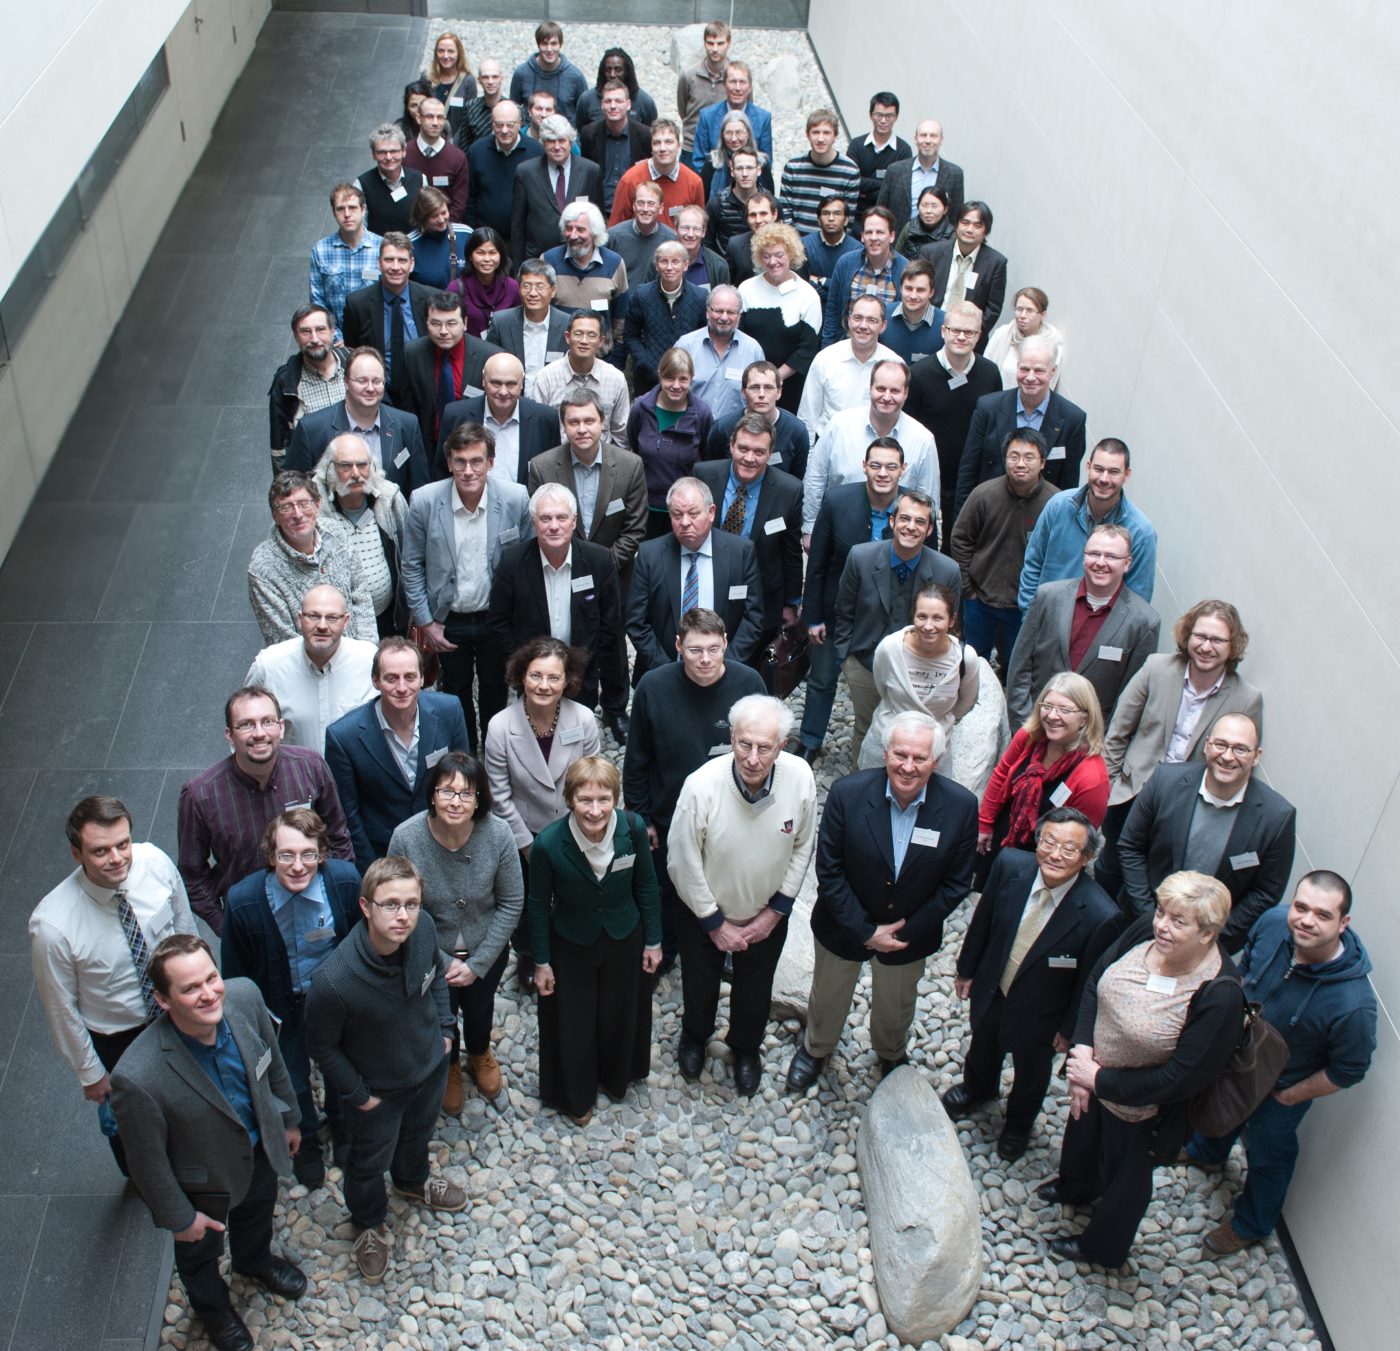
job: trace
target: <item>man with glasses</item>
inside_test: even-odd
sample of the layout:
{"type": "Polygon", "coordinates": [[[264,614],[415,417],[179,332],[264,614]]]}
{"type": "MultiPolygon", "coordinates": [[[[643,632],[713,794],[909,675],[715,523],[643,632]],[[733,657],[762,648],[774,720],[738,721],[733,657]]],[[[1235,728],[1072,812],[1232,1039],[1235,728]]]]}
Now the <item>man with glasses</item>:
{"type": "MultiPolygon", "coordinates": [[[[310,1189],[325,1183],[324,1156],[318,1136],[321,1126],[311,1083],[304,1022],[305,1006],[314,974],[359,920],[359,873],[352,863],[328,857],[328,833],[324,821],[310,808],[298,807],[279,814],[268,824],[261,841],[264,866],[238,883],[228,892],[220,957],[223,977],[245,976],[256,984],[269,1011],[278,1022],[278,1044],[288,1070],[300,1114],[301,1147],[291,1160],[295,1177],[310,1189]]],[[[326,1092],[326,1114],[338,1148],[337,1163],[344,1163],[346,1144],[336,1095],[326,1092]]]]}
{"type": "Polygon", "coordinates": [[[890,91],[880,91],[871,96],[868,111],[873,131],[860,139],[853,138],[848,144],[847,155],[857,166],[861,174],[858,211],[862,217],[876,202],[888,171],[897,161],[912,159],[913,151],[909,144],[895,134],[895,126],[900,110],[899,98],[890,91]]]}
{"type": "Polygon", "coordinates": [[[399,125],[391,122],[383,124],[370,135],[370,147],[376,167],[361,174],[356,181],[365,198],[368,230],[381,238],[391,231],[406,234],[411,228],[411,208],[418,193],[426,183],[421,172],[404,166],[406,138],[399,125]]]}
{"type": "Polygon", "coordinates": [[[298,350],[275,371],[269,393],[270,415],[270,451],[273,474],[285,468],[285,453],[295,428],[305,416],[342,402],[345,396],[345,369],[348,353],[336,343],[337,323],[327,308],[317,303],[299,308],[291,319],[291,331],[298,350]]]}
{"type": "Polygon", "coordinates": [[[333,585],[350,600],[351,635],[371,642],[378,636],[374,610],[353,545],[350,528],[336,517],[320,517],[320,492],[310,474],[284,470],[273,479],[268,496],[274,526],[269,537],[254,547],[247,569],[250,604],[267,645],[298,636],[298,616],[305,593],[317,585],[333,585]]]}
{"type": "Polygon", "coordinates": [[[1121,693],[1149,656],[1157,650],[1161,619],[1153,607],[1123,583],[1133,562],[1131,538],[1123,526],[1107,525],[1094,528],[1083,549],[1080,576],[1041,585],[1029,607],[1012,651],[1007,678],[1007,702],[1013,725],[1029,716],[1031,704],[1050,677],[1065,670],[1084,675],[1095,688],[1106,725],[1121,693]]]}
{"type": "Polygon", "coordinates": [[[430,1171],[429,1148],[447,1081],[454,1020],[434,921],[422,908],[422,882],[409,860],[392,856],[375,861],[365,872],[358,903],[365,918],[319,967],[306,1006],[307,1043],[329,1086],[339,1097],[349,1124],[350,1145],[344,1183],[345,1200],[356,1235],[351,1255],[363,1280],[372,1285],[382,1282],[389,1259],[387,1168],[394,1192],[432,1210],[455,1214],[467,1207],[463,1188],[430,1171]]]}
{"type": "Polygon", "coordinates": [[[1014,1078],[996,1151],[1008,1163],[1023,1156],[1050,1081],[1054,1054],[1068,1052],[1081,995],[1090,971],[1117,932],[1120,918],[1115,902],[1085,871],[1101,850],[1102,836],[1082,811],[1062,806],[1048,811],[1037,824],[1035,854],[1018,849],[1000,850],[970,922],[957,960],[955,989],[958,999],[969,1002],[971,1040],[960,1081],[942,1095],[949,1117],[957,1121],[999,1096],[1002,1064],[1007,1053],[1013,1057],[1014,1078]]]}
{"type": "Polygon", "coordinates": [[[352,848],[335,783],[322,755],[308,748],[283,745],[283,726],[276,696],[263,687],[245,686],[232,693],[225,706],[225,737],[233,753],[182,786],[178,806],[178,866],[193,909],[217,934],[222,932],[225,898],[230,887],[263,865],[261,842],[268,822],[285,810],[302,807],[314,810],[328,828],[330,855],[341,860],[352,858],[352,848]]]}
{"type": "Polygon", "coordinates": [[[787,936],[787,921],[810,863],[816,836],[816,785],[810,766],[782,749],[792,729],[793,715],[778,698],[754,695],[739,699],[729,710],[730,753],[714,756],[685,779],[668,832],[668,865],[672,882],[684,905],[676,909],[676,929],[681,954],[684,1006],[677,1061],[684,1078],[694,1081],[703,1070],[706,1044],[713,1034],[726,955],[732,960],[727,1041],[732,1051],[735,1088],[743,1097],[755,1094],[762,1078],[760,1052],[768,1024],[774,974],[787,936]]]}
{"type": "MultiPolygon", "coordinates": [[[[738,330],[742,304],[737,289],[725,283],[711,288],[705,300],[705,325],[682,335],[674,345],[691,356],[694,367],[691,392],[708,407],[715,422],[725,419],[736,419],[744,410],[743,376],[750,364],[763,360],[763,352],[756,340],[738,330]]],[[[714,443],[713,428],[710,443],[714,443]]]]}
{"type": "Polygon", "coordinates": [[[545,155],[539,141],[521,135],[522,115],[517,103],[502,99],[490,111],[491,134],[474,140],[467,154],[470,189],[467,208],[467,223],[474,228],[489,226],[507,241],[511,234],[514,177],[519,166],[527,161],[545,155]]]}
{"type": "Polygon", "coordinates": [[[522,262],[517,274],[521,305],[494,312],[484,339],[516,357],[523,364],[525,383],[523,391],[533,397],[534,379],[545,365],[562,357],[565,349],[565,327],[570,313],[553,305],[557,292],[557,276],[553,267],[539,258],[522,262]]]}
{"type": "Polygon", "coordinates": [[[1232,909],[1220,936],[1228,952],[1235,953],[1243,946],[1255,919],[1285,898],[1296,845],[1296,809],[1283,796],[1252,774],[1262,755],[1257,723],[1245,714],[1231,713],[1217,717],[1204,742],[1205,769],[1196,761],[1160,765],[1134,803],[1117,844],[1124,885],[1118,897],[1119,906],[1130,916],[1150,912],[1157,886],[1170,874],[1187,868],[1217,878],[1231,893],[1232,909]]]}

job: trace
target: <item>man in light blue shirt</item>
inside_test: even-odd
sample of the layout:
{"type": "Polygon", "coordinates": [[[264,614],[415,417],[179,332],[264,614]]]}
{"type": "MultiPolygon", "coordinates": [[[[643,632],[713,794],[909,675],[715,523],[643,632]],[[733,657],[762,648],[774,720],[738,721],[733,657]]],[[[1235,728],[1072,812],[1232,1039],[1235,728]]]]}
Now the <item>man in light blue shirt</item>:
{"type": "Polygon", "coordinates": [[[707,326],[682,335],[675,345],[690,355],[694,364],[692,393],[705,403],[716,422],[729,417],[736,417],[745,409],[742,380],[744,371],[751,362],[763,360],[763,352],[756,340],[737,329],[742,305],[737,289],[727,284],[711,288],[706,300],[707,326]]]}

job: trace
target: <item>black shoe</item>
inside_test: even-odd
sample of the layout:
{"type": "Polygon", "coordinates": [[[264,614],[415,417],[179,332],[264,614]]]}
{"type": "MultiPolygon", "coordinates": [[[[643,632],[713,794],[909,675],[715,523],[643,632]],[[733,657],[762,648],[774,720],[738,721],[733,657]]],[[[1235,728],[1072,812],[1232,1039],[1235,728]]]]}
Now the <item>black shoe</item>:
{"type": "Polygon", "coordinates": [[[608,729],[619,745],[625,746],[630,725],[628,715],[624,712],[615,712],[605,711],[603,717],[604,726],[608,729]]]}
{"type": "Polygon", "coordinates": [[[211,1345],[218,1351],[253,1351],[255,1343],[250,1331],[235,1309],[230,1306],[217,1314],[206,1315],[202,1317],[206,1334],[211,1345]]]}
{"type": "Polygon", "coordinates": [[[944,1093],[942,1097],[942,1103],[949,1117],[954,1120],[965,1118],[980,1105],[990,1099],[985,1096],[975,1096],[968,1091],[965,1083],[958,1083],[944,1093]]]}
{"type": "Polygon", "coordinates": [[[517,959],[515,976],[517,988],[522,993],[532,993],[535,988],[535,962],[521,955],[517,955],[517,959]]]}
{"type": "Polygon", "coordinates": [[[1014,1162],[1023,1156],[1028,1148],[1029,1140],[1028,1134],[1015,1131],[1008,1128],[1002,1131],[997,1142],[997,1152],[1000,1158],[1007,1162],[1014,1162]]]}
{"type": "Polygon", "coordinates": [[[887,1060],[879,1057],[879,1066],[882,1080],[900,1066],[907,1066],[910,1062],[907,1053],[894,1060],[887,1060]]]}
{"type": "Polygon", "coordinates": [[[689,1040],[683,1034],[677,1046],[677,1064],[684,1078],[693,1082],[699,1078],[704,1067],[705,1051],[703,1044],[689,1040]]]}
{"type": "Polygon", "coordinates": [[[758,1054],[751,1052],[735,1052],[733,1060],[733,1073],[736,1090],[741,1096],[752,1097],[758,1089],[762,1078],[762,1064],[758,1054]]]}
{"type": "Polygon", "coordinates": [[[1049,1203],[1064,1204],[1070,1204],[1062,1194],[1060,1181],[1057,1176],[1042,1184],[1035,1189],[1035,1194],[1041,1199],[1049,1203]]]}
{"type": "Polygon", "coordinates": [[[266,1266],[258,1270],[244,1270],[239,1273],[256,1281],[275,1294],[291,1300],[299,1299],[307,1289],[307,1278],[300,1268],[283,1259],[272,1258],[266,1266]]]}
{"type": "Polygon", "coordinates": [[[798,757],[810,765],[814,766],[824,753],[824,746],[813,747],[801,744],[795,753],[798,757]]]}
{"type": "Polygon", "coordinates": [[[311,1191],[324,1185],[326,1174],[323,1149],[317,1136],[303,1136],[298,1154],[292,1157],[293,1170],[296,1180],[311,1191]]]}
{"type": "Polygon", "coordinates": [[[1055,1256],[1076,1262],[1085,1262],[1089,1260],[1083,1253],[1080,1246],[1079,1236],[1075,1234],[1067,1234],[1051,1238],[1048,1243],[1049,1249],[1055,1256]]]}
{"type": "Polygon", "coordinates": [[[803,1046],[799,1045],[795,1052],[786,1077],[786,1084],[790,1091],[801,1093],[806,1091],[817,1079],[824,1069],[826,1062],[825,1058],[812,1057],[803,1046]]]}

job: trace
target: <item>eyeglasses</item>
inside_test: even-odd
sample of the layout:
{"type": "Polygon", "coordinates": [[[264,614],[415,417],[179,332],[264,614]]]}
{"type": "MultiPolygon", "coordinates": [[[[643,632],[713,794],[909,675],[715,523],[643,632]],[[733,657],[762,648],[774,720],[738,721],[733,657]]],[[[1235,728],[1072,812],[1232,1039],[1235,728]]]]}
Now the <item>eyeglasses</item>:
{"type": "Polygon", "coordinates": [[[1086,851],[1081,846],[1056,842],[1042,838],[1037,844],[1037,851],[1051,857],[1057,856],[1074,859],[1086,851]]]}
{"type": "Polygon", "coordinates": [[[444,801],[472,801],[477,799],[478,794],[472,789],[456,790],[442,787],[435,789],[435,795],[444,801]]]}
{"type": "Polygon", "coordinates": [[[266,717],[258,720],[244,720],[233,724],[232,730],[236,733],[247,734],[257,730],[271,731],[281,726],[282,720],[278,717],[266,717]]]}
{"type": "Polygon", "coordinates": [[[300,617],[314,624],[327,623],[332,624],[346,622],[349,618],[348,613],[334,613],[308,612],[302,611],[300,617]]]}
{"type": "Polygon", "coordinates": [[[391,915],[401,911],[410,916],[418,913],[421,908],[421,903],[417,901],[402,902],[398,901],[381,901],[375,900],[370,903],[383,914],[391,915]]]}
{"type": "Polygon", "coordinates": [[[1062,719],[1066,719],[1076,716],[1082,715],[1082,710],[1074,707],[1066,707],[1046,702],[1039,704],[1039,711],[1042,717],[1058,717],[1062,719]]]}
{"type": "Polygon", "coordinates": [[[956,328],[949,325],[945,325],[943,331],[946,335],[958,337],[976,339],[980,334],[980,330],[975,330],[964,328],[956,328]]]}
{"type": "Polygon", "coordinates": [[[1091,561],[1126,562],[1128,555],[1100,550],[1086,550],[1083,555],[1085,559],[1091,561]]]}
{"type": "Polygon", "coordinates": [[[319,850],[306,850],[301,852],[280,851],[275,854],[275,859],[278,864],[289,865],[299,863],[310,866],[320,862],[321,854],[319,850]]]}
{"type": "Polygon", "coordinates": [[[761,742],[756,743],[740,737],[735,743],[736,749],[744,756],[755,754],[765,758],[775,753],[779,748],[775,743],[761,742]]]}
{"type": "Polygon", "coordinates": [[[368,474],[370,470],[369,462],[355,462],[337,460],[333,462],[335,470],[340,473],[347,474],[351,472],[357,472],[368,474]]]}
{"type": "Polygon", "coordinates": [[[317,510],[317,504],[309,499],[298,499],[278,503],[274,510],[277,515],[286,517],[295,515],[314,514],[317,510]]]}
{"type": "Polygon", "coordinates": [[[1227,647],[1232,641],[1230,637],[1220,637],[1193,631],[1188,635],[1191,640],[1201,644],[1213,647],[1227,647]]]}
{"type": "Polygon", "coordinates": [[[683,654],[694,659],[700,659],[705,657],[716,658],[720,657],[724,650],[723,645],[717,644],[698,646],[687,644],[682,647],[683,654]]]}
{"type": "Polygon", "coordinates": [[[1224,755],[1228,753],[1240,758],[1252,755],[1257,748],[1252,746],[1229,742],[1211,737],[1205,743],[1206,748],[1219,755],[1224,755]]]}

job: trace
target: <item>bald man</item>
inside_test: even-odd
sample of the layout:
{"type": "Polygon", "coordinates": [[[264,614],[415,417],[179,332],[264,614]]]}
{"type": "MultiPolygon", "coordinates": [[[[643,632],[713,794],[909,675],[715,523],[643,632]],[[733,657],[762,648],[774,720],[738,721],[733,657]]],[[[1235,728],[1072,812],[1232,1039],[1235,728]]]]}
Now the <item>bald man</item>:
{"type": "Polygon", "coordinates": [[[489,358],[483,368],[485,394],[453,402],[445,407],[441,421],[440,439],[433,460],[433,475],[436,480],[447,476],[443,447],[455,428],[464,423],[479,423],[495,434],[496,454],[491,476],[527,487],[529,462],[533,457],[561,443],[558,413],[553,408],[524,397],[525,371],[523,363],[511,353],[499,353],[489,358]]]}
{"type": "Polygon", "coordinates": [[[965,199],[963,171],[960,166],[942,158],[943,127],[937,120],[927,119],[918,124],[915,131],[915,153],[913,159],[901,159],[887,167],[876,202],[894,212],[901,230],[916,211],[918,197],[926,188],[937,187],[948,194],[948,217],[953,218],[965,199]]]}

